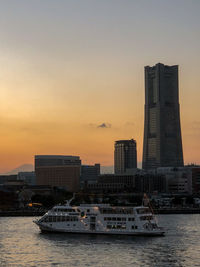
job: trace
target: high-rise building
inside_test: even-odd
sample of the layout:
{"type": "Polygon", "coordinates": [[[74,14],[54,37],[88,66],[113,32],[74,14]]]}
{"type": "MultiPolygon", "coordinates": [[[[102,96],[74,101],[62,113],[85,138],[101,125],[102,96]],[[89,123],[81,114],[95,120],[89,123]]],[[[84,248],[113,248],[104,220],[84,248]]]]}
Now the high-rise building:
{"type": "Polygon", "coordinates": [[[145,112],[144,131],[143,154],[143,169],[150,169],[169,166],[174,167],[183,166],[183,158],[182,143],[180,121],[179,100],[178,77],[178,65],[169,66],[159,63],[152,67],[146,66],[145,69],[145,112]]]}
{"type": "Polygon", "coordinates": [[[122,174],[129,173],[133,170],[137,168],[137,158],[136,141],[132,139],[130,140],[120,140],[115,142],[114,160],[114,164],[115,174],[122,174]]]}

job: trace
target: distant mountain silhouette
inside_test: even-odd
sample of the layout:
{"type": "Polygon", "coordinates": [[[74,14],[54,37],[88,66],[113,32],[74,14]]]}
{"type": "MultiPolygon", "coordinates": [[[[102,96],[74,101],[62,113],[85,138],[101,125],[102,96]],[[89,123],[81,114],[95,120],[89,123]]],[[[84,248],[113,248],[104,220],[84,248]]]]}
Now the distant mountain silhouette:
{"type": "MultiPolygon", "coordinates": [[[[2,174],[5,175],[9,175],[18,174],[18,172],[29,172],[34,171],[34,166],[31,164],[23,164],[16,168],[5,173],[2,174]]],[[[110,174],[114,173],[114,166],[101,166],[101,174],[110,174]]],[[[138,163],[138,168],[141,168],[141,162],[138,163]]]]}
{"type": "Polygon", "coordinates": [[[31,164],[25,164],[21,165],[18,167],[8,172],[2,174],[6,175],[9,175],[18,174],[18,172],[29,172],[34,171],[34,166],[31,164]]]}

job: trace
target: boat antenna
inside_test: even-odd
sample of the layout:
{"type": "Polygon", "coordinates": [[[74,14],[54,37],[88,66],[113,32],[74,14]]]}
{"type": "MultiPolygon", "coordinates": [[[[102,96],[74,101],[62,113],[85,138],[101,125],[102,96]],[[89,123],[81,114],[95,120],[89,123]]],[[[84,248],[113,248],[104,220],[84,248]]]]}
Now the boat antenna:
{"type": "Polygon", "coordinates": [[[75,199],[76,192],[75,194],[74,192],[72,198],[66,201],[66,204],[69,205],[71,204],[69,203],[73,202],[71,201],[75,199]]]}
{"type": "Polygon", "coordinates": [[[155,213],[152,206],[149,198],[146,193],[144,193],[143,198],[143,204],[144,206],[148,206],[153,216],[156,221],[157,222],[158,222],[156,217],[155,214],[155,213]]]}

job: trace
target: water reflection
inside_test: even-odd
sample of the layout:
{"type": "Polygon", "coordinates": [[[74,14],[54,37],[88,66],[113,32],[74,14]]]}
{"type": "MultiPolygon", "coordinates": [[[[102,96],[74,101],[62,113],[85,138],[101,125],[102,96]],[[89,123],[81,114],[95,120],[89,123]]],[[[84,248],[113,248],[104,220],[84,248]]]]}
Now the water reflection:
{"type": "Polygon", "coordinates": [[[101,243],[105,244],[106,243],[113,243],[118,244],[123,243],[127,244],[136,243],[150,242],[151,239],[159,238],[161,237],[144,237],[140,236],[136,237],[132,236],[112,235],[89,234],[85,234],[61,233],[44,233],[40,232],[39,234],[40,238],[46,239],[53,242],[57,243],[59,241],[66,242],[70,242],[70,244],[77,243],[82,243],[89,242],[101,244],[101,243]]]}
{"type": "Polygon", "coordinates": [[[49,266],[53,265],[64,266],[106,266],[110,267],[135,266],[157,266],[161,267],[170,266],[199,266],[200,258],[200,227],[199,223],[200,215],[165,215],[160,217],[160,224],[169,229],[165,237],[143,237],[94,235],[53,233],[49,234],[44,234],[40,232],[37,226],[32,223],[33,218],[0,218],[0,258],[1,266],[49,266]]]}

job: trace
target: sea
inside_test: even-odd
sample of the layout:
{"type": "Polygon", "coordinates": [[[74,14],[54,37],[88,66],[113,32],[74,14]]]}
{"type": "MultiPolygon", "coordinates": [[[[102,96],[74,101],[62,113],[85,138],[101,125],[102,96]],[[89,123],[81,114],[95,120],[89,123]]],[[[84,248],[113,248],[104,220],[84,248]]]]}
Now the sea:
{"type": "Polygon", "coordinates": [[[159,225],[165,227],[167,234],[163,237],[144,237],[122,236],[90,235],[66,234],[58,233],[45,234],[41,233],[38,227],[33,223],[34,217],[0,217],[0,266],[54,266],[81,266],[110,267],[145,266],[171,267],[180,266],[200,266],[200,214],[193,215],[158,215],[159,225]]]}

